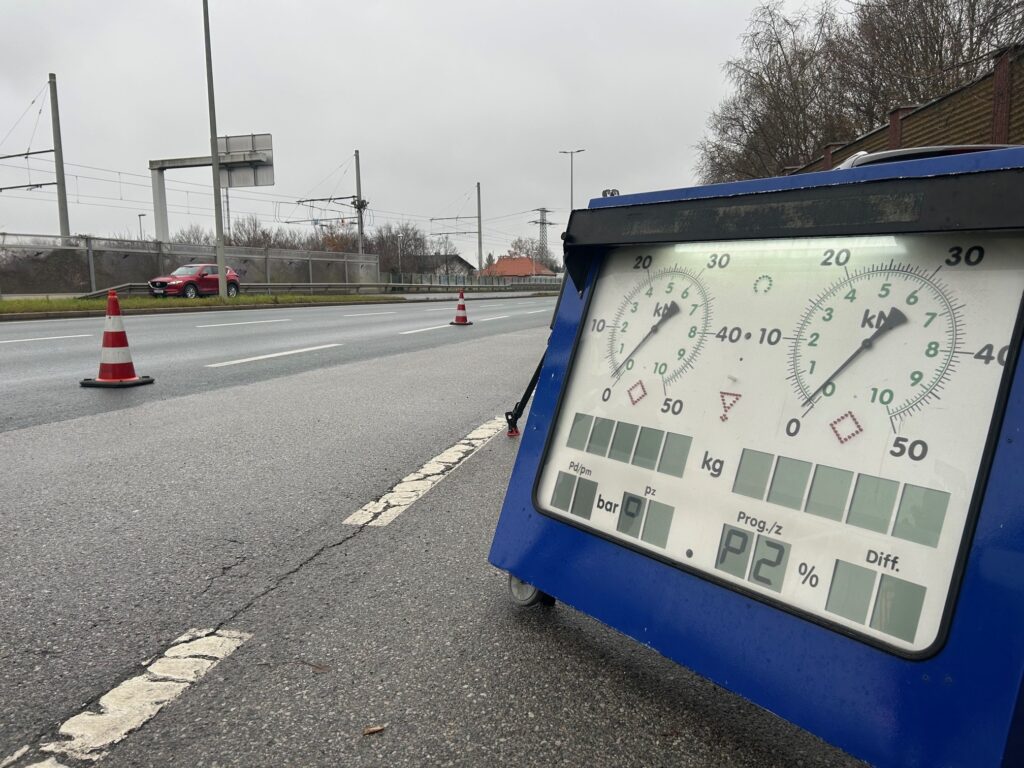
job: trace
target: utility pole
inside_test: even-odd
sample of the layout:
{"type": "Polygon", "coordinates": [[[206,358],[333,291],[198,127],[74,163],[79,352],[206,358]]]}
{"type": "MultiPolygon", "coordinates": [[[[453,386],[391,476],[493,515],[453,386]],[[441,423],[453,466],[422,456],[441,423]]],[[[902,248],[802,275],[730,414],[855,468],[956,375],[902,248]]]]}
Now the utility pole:
{"type": "Polygon", "coordinates": [[[221,200],[219,150],[217,135],[211,48],[208,6],[208,0],[203,0],[203,13],[209,112],[210,134],[215,222],[215,239],[219,294],[222,299],[227,297],[227,289],[224,253],[223,220],[221,200]]]}
{"type": "Polygon", "coordinates": [[[231,226],[230,205],[229,188],[225,188],[224,193],[226,212],[226,229],[229,238],[231,235],[231,226]]]}
{"type": "Polygon", "coordinates": [[[482,251],[482,221],[481,198],[481,187],[480,182],[476,182],[477,202],[477,223],[478,227],[477,231],[478,247],[478,270],[483,270],[482,251]]]}
{"type": "MultiPolygon", "coordinates": [[[[539,213],[539,219],[530,221],[529,223],[539,225],[539,243],[541,255],[545,258],[550,257],[547,244],[547,227],[555,225],[547,220],[547,214],[552,211],[543,207],[535,210],[539,213]]],[[[532,260],[535,266],[535,260],[532,260]]]]}
{"type": "Polygon", "coordinates": [[[60,233],[62,238],[68,238],[70,234],[64,167],[57,92],[56,77],[54,73],[49,73],[49,92],[51,107],[51,117],[54,148],[60,233]]]}
{"type": "Polygon", "coordinates": [[[358,253],[363,256],[364,250],[364,210],[368,204],[362,197],[361,190],[360,156],[359,150],[355,150],[356,193],[356,196],[353,204],[357,211],[358,227],[358,253]]]}

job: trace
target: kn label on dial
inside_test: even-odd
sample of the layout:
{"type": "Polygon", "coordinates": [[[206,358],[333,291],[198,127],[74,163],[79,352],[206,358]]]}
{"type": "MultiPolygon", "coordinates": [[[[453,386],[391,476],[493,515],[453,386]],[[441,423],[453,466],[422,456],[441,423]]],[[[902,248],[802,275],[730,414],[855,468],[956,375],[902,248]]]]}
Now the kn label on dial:
{"type": "Polygon", "coordinates": [[[1024,279],[1024,235],[986,232],[787,239],[620,247],[606,254],[594,284],[536,489],[537,508],[559,519],[898,654],[920,657],[936,650],[955,607],[953,598],[977,506],[976,492],[994,427],[998,427],[1001,385],[1016,357],[1015,343],[1024,279]]]}

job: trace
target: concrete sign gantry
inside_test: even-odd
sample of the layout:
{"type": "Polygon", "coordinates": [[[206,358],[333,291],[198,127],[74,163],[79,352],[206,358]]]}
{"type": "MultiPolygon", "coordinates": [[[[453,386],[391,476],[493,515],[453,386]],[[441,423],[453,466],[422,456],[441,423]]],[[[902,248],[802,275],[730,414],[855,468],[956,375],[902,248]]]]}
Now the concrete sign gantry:
{"type": "MultiPolygon", "coordinates": [[[[274,185],[272,134],[266,133],[218,137],[220,176],[221,185],[226,188],[274,185]]],[[[150,161],[149,166],[151,172],[156,239],[162,243],[170,240],[164,174],[168,170],[212,166],[212,156],[202,156],[156,160],[150,161]]]]}

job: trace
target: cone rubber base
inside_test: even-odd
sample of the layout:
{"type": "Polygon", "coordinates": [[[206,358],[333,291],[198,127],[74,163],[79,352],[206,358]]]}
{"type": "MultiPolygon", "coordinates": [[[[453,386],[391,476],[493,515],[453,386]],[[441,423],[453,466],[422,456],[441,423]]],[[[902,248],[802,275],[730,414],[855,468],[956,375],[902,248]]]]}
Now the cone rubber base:
{"type": "Polygon", "coordinates": [[[469,321],[463,322],[457,322],[453,321],[449,323],[451,324],[449,325],[472,325],[473,323],[469,321]]]}
{"type": "Polygon", "coordinates": [[[80,381],[80,386],[85,387],[112,388],[120,388],[150,384],[154,383],[154,378],[147,376],[141,376],[134,379],[124,380],[112,380],[84,379],[80,381]]]}

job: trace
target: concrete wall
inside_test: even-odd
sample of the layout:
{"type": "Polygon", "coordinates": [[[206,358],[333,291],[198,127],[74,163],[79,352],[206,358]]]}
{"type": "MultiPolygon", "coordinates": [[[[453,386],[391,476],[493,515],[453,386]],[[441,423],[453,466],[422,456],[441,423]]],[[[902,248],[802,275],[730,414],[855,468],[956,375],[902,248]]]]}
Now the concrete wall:
{"type": "MultiPolygon", "coordinates": [[[[63,241],[58,236],[0,234],[0,292],[9,294],[32,293],[84,293],[126,283],[142,283],[188,263],[216,262],[215,247],[207,246],[75,237],[63,241]]],[[[367,255],[234,247],[225,247],[225,260],[240,276],[242,282],[309,282],[312,265],[312,282],[371,283],[379,281],[378,256],[367,255]]]]}

